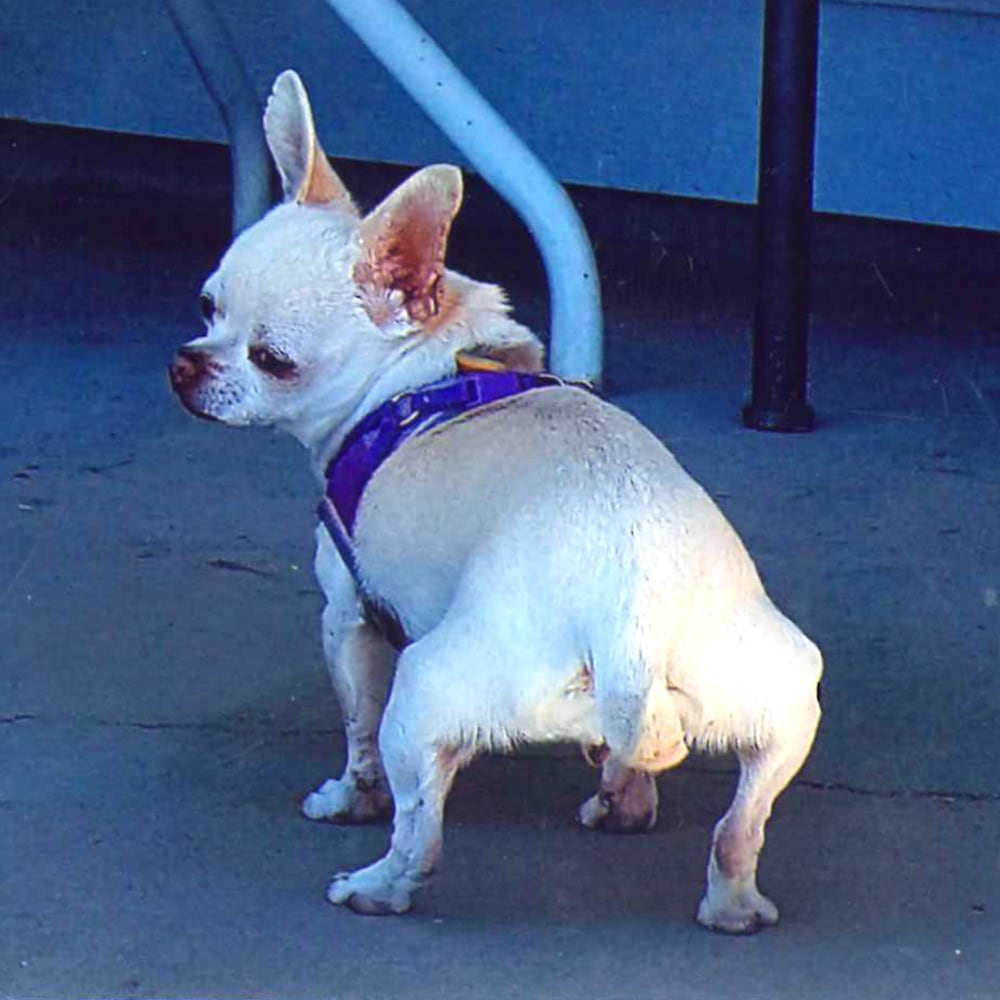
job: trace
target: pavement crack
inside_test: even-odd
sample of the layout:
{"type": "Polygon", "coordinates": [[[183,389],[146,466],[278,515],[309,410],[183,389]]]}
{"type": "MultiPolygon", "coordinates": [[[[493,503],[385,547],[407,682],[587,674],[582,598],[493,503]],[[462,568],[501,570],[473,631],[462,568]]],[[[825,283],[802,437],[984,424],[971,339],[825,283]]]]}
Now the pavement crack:
{"type": "Polygon", "coordinates": [[[95,464],[80,466],[79,472],[86,472],[95,475],[104,475],[109,472],[132,465],[135,461],[135,457],[128,457],[123,459],[103,464],[95,464]]]}
{"type": "Polygon", "coordinates": [[[211,731],[232,733],[257,732],[258,730],[251,727],[226,726],[213,723],[195,723],[162,721],[118,720],[98,718],[86,718],[74,719],[63,716],[42,716],[26,713],[20,713],[10,716],[0,716],[0,725],[6,725],[27,722],[35,722],[53,724],[71,724],[103,728],[136,729],[147,731],[165,730],[190,731],[211,731]]]}
{"type": "Polygon", "coordinates": [[[932,789],[876,789],[853,785],[843,782],[825,782],[802,779],[793,782],[793,786],[824,792],[839,792],[862,797],[890,800],[894,799],[934,801],[948,803],[957,801],[975,803],[1000,803],[1000,794],[932,789]]]}
{"type": "MultiPolygon", "coordinates": [[[[802,778],[796,778],[789,784],[788,788],[799,788],[821,792],[832,792],[879,800],[922,801],[935,801],[943,803],[964,802],[986,804],[1000,804],[1000,793],[960,791],[956,790],[891,788],[881,789],[837,781],[828,782],[802,778]]],[[[739,774],[736,768],[705,767],[686,762],[683,769],[700,774],[724,777],[731,780],[739,774]]]]}
{"type": "Polygon", "coordinates": [[[221,558],[214,558],[207,561],[207,565],[212,568],[217,569],[248,574],[267,579],[275,579],[276,575],[273,571],[264,570],[236,560],[221,558]]]}
{"type": "MultiPolygon", "coordinates": [[[[0,716],[0,725],[14,725],[26,722],[47,722],[64,723],[68,721],[93,726],[154,732],[197,732],[284,739],[292,737],[326,737],[341,733],[340,727],[280,727],[258,724],[228,725],[213,723],[131,720],[45,718],[31,713],[19,713],[9,716],[0,716]]],[[[957,802],[977,804],[1000,804],[1000,793],[934,789],[880,789],[838,781],[822,781],[800,778],[792,781],[789,787],[825,793],[831,792],[879,800],[920,801],[932,801],[947,804],[957,802]]],[[[703,767],[689,762],[684,765],[685,771],[732,780],[737,774],[736,768],[703,767]]]]}
{"type": "Polygon", "coordinates": [[[175,730],[218,731],[230,732],[235,730],[230,727],[209,724],[164,722],[160,721],[152,722],[129,720],[120,721],[116,720],[98,720],[99,725],[117,728],[132,728],[144,731],[171,731],[175,730]]]}
{"type": "Polygon", "coordinates": [[[75,725],[101,728],[135,730],[153,732],[195,732],[224,734],[238,736],[257,736],[265,734],[278,738],[327,736],[339,734],[343,730],[336,726],[319,728],[315,727],[277,727],[266,722],[257,723],[250,721],[234,724],[211,722],[176,722],[164,720],[110,719],[100,717],[72,718],[64,716],[45,716],[23,713],[5,717],[0,716],[0,725],[27,722],[55,725],[75,725]]]}

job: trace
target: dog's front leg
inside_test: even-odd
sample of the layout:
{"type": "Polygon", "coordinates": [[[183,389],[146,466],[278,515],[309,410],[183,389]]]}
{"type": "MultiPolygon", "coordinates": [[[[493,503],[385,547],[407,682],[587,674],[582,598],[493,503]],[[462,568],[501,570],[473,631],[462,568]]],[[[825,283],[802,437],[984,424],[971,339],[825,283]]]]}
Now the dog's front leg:
{"type": "Polygon", "coordinates": [[[341,778],[328,780],[303,800],[303,812],[309,819],[320,819],[338,823],[361,823],[377,821],[388,817],[392,810],[392,803],[377,743],[377,735],[396,654],[375,628],[365,622],[349,626],[345,635],[333,634],[325,627],[324,632],[328,669],[342,711],[347,750],[347,761],[341,778]]]}
{"type": "Polygon", "coordinates": [[[323,615],[323,645],[329,673],[342,712],[347,748],[347,761],[341,778],[327,780],[304,800],[302,808],[306,817],[341,823],[373,822],[388,817],[392,810],[392,802],[378,749],[377,736],[397,654],[374,627],[361,620],[353,582],[337,556],[325,548],[322,539],[317,554],[317,574],[327,596],[327,605],[323,615]]]}

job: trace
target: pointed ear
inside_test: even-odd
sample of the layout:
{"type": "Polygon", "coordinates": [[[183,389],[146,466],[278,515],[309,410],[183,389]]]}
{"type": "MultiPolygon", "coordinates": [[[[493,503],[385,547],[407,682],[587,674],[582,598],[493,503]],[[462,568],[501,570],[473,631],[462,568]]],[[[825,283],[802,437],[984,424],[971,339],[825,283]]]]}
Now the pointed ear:
{"type": "Polygon", "coordinates": [[[462,175],[458,168],[446,165],[436,165],[421,170],[402,184],[361,223],[361,256],[355,270],[356,282],[369,292],[370,314],[379,323],[391,298],[403,302],[411,319],[423,323],[439,313],[442,300],[441,279],[445,271],[444,260],[450,227],[462,201],[462,175]]]}
{"type": "Polygon", "coordinates": [[[282,181],[285,200],[305,204],[328,204],[338,202],[356,212],[347,190],[331,166],[317,139],[310,105],[306,91],[298,74],[290,69],[277,76],[264,113],[264,127],[266,139],[282,181]]]}

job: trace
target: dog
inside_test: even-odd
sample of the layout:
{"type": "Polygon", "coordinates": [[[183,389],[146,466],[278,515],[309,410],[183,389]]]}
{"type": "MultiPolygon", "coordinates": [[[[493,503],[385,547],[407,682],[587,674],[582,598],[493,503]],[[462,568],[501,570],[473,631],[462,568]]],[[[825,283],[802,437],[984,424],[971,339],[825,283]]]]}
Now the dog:
{"type": "Polygon", "coordinates": [[[747,550],[713,502],[650,431],[593,392],[545,374],[540,339],[512,318],[502,290],[445,268],[446,241],[462,198],[461,172],[444,164],[418,170],[368,215],[361,215],[317,140],[309,99],[298,75],[286,70],[275,82],[263,119],[267,141],[281,179],[285,200],[235,239],[200,294],[205,333],[180,348],[168,372],[173,389],[191,414],[230,425],[272,425],[292,433],[309,451],[314,472],[327,491],[314,566],[326,600],[322,621],[324,651],[344,721],[348,757],[343,776],[326,781],[302,803],[307,817],[348,824],[393,817],[390,850],[371,866],[333,877],[327,899],[366,914],[402,913],[440,860],[444,801],[457,770],[477,754],[532,741],[575,741],[595,755],[601,769],[599,791],[579,809],[583,826],[618,831],[647,829],[656,821],[656,776],[693,752],[735,752],[742,768],[734,801],[714,829],[699,922],[710,929],[743,934],[777,922],[778,908],[756,888],[757,862],[773,801],[803,765],[821,717],[817,693],[823,663],[818,648],[770,602],[747,550]]]}

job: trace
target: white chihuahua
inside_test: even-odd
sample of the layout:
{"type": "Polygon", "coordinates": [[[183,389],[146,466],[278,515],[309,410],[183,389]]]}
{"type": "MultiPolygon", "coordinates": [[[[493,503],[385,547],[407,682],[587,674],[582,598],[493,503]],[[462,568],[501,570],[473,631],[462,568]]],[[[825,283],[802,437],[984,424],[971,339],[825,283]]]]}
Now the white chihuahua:
{"type": "Polygon", "coordinates": [[[598,755],[602,768],[600,790],[579,810],[582,824],[614,830],[647,829],[656,819],[655,773],[678,764],[692,750],[736,752],[742,769],[735,800],[715,828],[699,922],[710,928],[741,934],[777,921],[777,908],[756,889],[757,861],[772,803],[805,761],[821,716],[816,695],[823,662],[815,645],[771,603],[744,546],[709,497],[640,423],[587,390],[542,374],[539,339],[511,319],[503,291],[445,269],[446,241],[463,192],[459,169],[440,165],[420,170],[363,218],[317,142],[308,97],[296,73],[278,77],[263,120],[286,200],[235,240],[201,294],[207,333],[182,347],[169,372],[173,388],[191,413],[232,425],[268,424],[287,429],[307,447],[326,496],[315,569],[327,600],[323,618],[324,649],[345,722],[348,761],[342,777],[324,782],[303,804],[306,816],[338,822],[371,822],[395,810],[390,849],[381,861],[333,880],[327,898],[363,913],[402,913],[439,860],[444,801],[457,769],[480,751],[510,748],[524,741],[576,741],[598,755]]]}

